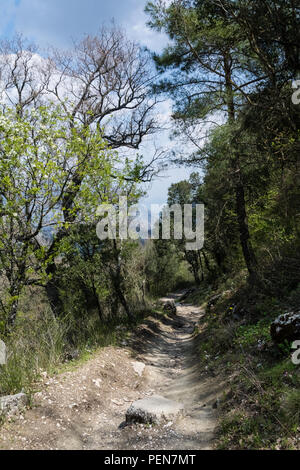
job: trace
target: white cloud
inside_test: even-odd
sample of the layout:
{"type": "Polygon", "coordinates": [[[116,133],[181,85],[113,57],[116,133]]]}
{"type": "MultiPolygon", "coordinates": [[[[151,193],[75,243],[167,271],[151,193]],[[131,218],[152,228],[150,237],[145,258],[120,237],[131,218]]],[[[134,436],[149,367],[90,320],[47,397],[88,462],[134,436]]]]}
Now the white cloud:
{"type": "Polygon", "coordinates": [[[167,42],[167,36],[151,29],[146,25],[148,18],[144,12],[144,8],[140,8],[140,9],[134,12],[124,23],[130,37],[148,48],[152,51],[160,52],[165,46],[167,42]]]}
{"type": "Polygon", "coordinates": [[[13,0],[8,0],[11,6],[6,8],[7,12],[1,19],[1,23],[5,23],[7,17],[12,14],[11,10],[16,13],[15,18],[15,28],[29,38],[36,40],[38,44],[44,47],[49,45],[64,46],[70,44],[73,38],[77,38],[86,33],[95,34],[102,24],[114,20],[125,27],[130,37],[140,42],[151,49],[161,49],[164,36],[150,30],[146,25],[147,15],[143,12],[147,0],[128,0],[124,1],[116,0],[84,0],[38,0],[22,0],[16,10],[13,0]]]}

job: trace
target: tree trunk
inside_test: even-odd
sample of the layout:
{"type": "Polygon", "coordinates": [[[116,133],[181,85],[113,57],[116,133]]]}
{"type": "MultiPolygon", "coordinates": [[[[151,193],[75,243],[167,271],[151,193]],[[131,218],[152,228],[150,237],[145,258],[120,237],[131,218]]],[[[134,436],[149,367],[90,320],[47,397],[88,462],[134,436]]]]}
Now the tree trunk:
{"type": "Polygon", "coordinates": [[[127,315],[130,323],[133,323],[135,319],[134,316],[130,310],[125,297],[122,290],[122,281],[121,266],[120,251],[118,248],[116,240],[113,240],[113,251],[116,264],[115,272],[111,269],[111,274],[115,291],[117,296],[127,315]]]}
{"type": "Polygon", "coordinates": [[[198,258],[198,253],[196,252],[189,251],[189,252],[185,250],[184,252],[185,254],[185,258],[187,262],[191,267],[195,281],[196,285],[200,285],[201,281],[199,275],[199,267],[200,269],[198,258]]]}
{"type": "Polygon", "coordinates": [[[116,285],[115,283],[115,291],[119,299],[119,300],[123,307],[128,317],[130,323],[133,323],[135,319],[134,316],[130,310],[125,297],[121,289],[120,285],[116,285]]]}
{"type": "Polygon", "coordinates": [[[9,293],[12,299],[13,299],[9,309],[7,321],[7,328],[9,332],[14,326],[16,321],[17,315],[18,310],[19,298],[21,291],[21,286],[20,286],[17,281],[17,284],[12,286],[9,290],[9,293]]]}
{"type": "Polygon", "coordinates": [[[61,315],[63,311],[63,305],[60,294],[58,286],[58,281],[56,277],[56,273],[57,269],[55,263],[51,262],[47,267],[46,271],[47,275],[51,275],[51,279],[49,279],[46,285],[46,292],[49,303],[55,317],[57,317],[61,315]]]}
{"type": "Polygon", "coordinates": [[[13,301],[9,311],[8,321],[7,319],[8,330],[10,330],[14,327],[17,315],[19,299],[17,299],[13,301]]]}
{"type": "Polygon", "coordinates": [[[204,273],[204,269],[201,255],[201,251],[198,251],[198,255],[201,271],[201,280],[203,283],[205,278],[204,273]]]}
{"type": "Polygon", "coordinates": [[[199,286],[201,284],[201,280],[200,280],[198,267],[194,264],[196,263],[193,263],[191,264],[192,268],[194,277],[196,285],[199,286]]]}
{"type": "Polygon", "coordinates": [[[249,274],[250,279],[249,279],[252,284],[258,282],[257,262],[250,240],[249,228],[248,227],[246,209],[245,199],[244,188],[242,184],[238,184],[235,189],[236,201],[236,207],[238,220],[240,239],[243,254],[245,261],[249,274]]]}
{"type": "Polygon", "coordinates": [[[104,317],[101,304],[100,303],[99,297],[95,287],[94,282],[92,286],[93,292],[94,298],[95,298],[97,309],[100,321],[101,322],[103,322],[104,318],[104,317]]]}
{"type": "Polygon", "coordinates": [[[226,259],[226,252],[224,248],[220,246],[220,242],[218,245],[216,244],[213,249],[213,254],[219,270],[221,273],[225,274],[228,272],[225,261],[226,259]]]}
{"type": "Polygon", "coordinates": [[[207,267],[208,272],[211,272],[211,269],[208,257],[205,252],[204,250],[202,251],[205,263],[206,269],[207,267]]]}
{"type": "MultiPolygon", "coordinates": [[[[240,240],[244,258],[249,274],[249,279],[252,284],[258,282],[259,278],[257,270],[257,263],[254,252],[251,245],[249,229],[247,220],[247,216],[244,187],[238,149],[239,146],[232,134],[231,143],[231,169],[233,174],[232,179],[235,193],[237,217],[238,221],[240,240]]],[[[234,95],[232,85],[232,66],[233,62],[229,53],[224,55],[224,66],[226,85],[226,96],[228,116],[228,123],[232,126],[234,126],[235,120],[235,110],[234,95]]]]}

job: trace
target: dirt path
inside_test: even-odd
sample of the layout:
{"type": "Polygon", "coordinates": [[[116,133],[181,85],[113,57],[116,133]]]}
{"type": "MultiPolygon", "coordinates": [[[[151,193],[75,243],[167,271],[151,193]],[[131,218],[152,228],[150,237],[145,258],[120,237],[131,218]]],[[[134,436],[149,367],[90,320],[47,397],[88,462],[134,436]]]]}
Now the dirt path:
{"type": "Polygon", "coordinates": [[[151,317],[139,329],[132,344],[132,349],[110,347],[102,350],[86,363],[75,369],[51,378],[46,377],[40,387],[41,391],[35,395],[34,407],[12,422],[6,424],[0,431],[0,449],[98,449],[121,450],[133,449],[186,450],[211,449],[216,419],[212,406],[222,391],[222,384],[217,384],[215,379],[204,379],[199,376],[196,344],[193,333],[199,317],[203,314],[200,308],[185,305],[177,307],[177,316],[164,316],[162,321],[157,317],[151,317]],[[132,401],[156,394],[184,403],[185,409],[183,416],[175,421],[156,426],[133,425],[124,427],[120,426],[132,401]],[[134,369],[133,361],[142,361],[146,366],[141,376],[134,369]]]}

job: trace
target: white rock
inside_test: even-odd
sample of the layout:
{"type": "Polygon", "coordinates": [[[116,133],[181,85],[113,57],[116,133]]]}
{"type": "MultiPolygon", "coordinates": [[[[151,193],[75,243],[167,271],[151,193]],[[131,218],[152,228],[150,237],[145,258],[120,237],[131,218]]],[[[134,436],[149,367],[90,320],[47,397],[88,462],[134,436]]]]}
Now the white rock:
{"type": "Polygon", "coordinates": [[[98,379],[93,380],[93,382],[97,388],[100,388],[100,385],[102,381],[100,378],[98,379]]]}
{"type": "Polygon", "coordinates": [[[128,410],[126,414],[126,422],[150,423],[154,424],[158,423],[163,420],[170,421],[171,418],[175,418],[177,415],[181,414],[184,408],[183,404],[167,399],[165,397],[154,395],[153,396],[139,400],[133,403],[128,410]]]}
{"type": "Polygon", "coordinates": [[[141,377],[143,373],[145,368],[145,364],[141,362],[133,362],[131,363],[135,372],[141,377]]]}

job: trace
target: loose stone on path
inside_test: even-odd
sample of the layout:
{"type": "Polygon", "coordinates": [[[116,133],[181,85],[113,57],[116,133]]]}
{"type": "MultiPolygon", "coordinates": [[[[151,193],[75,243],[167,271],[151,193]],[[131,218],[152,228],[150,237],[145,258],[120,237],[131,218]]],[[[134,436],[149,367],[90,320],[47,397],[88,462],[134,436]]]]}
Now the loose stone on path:
{"type": "Polygon", "coordinates": [[[126,423],[133,423],[135,422],[148,424],[157,424],[163,420],[170,421],[170,419],[174,418],[184,411],[184,405],[175,401],[170,400],[158,395],[153,395],[153,396],[139,400],[133,403],[128,410],[126,414],[126,423]]]}

